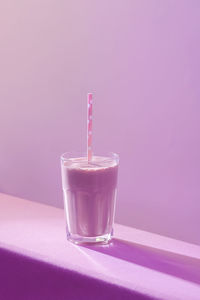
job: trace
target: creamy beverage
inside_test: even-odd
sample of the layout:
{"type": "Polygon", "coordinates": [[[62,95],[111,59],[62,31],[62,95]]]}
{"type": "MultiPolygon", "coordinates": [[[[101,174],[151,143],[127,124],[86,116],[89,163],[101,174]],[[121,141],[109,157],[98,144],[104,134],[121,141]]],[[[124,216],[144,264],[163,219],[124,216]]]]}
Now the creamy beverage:
{"type": "Polygon", "coordinates": [[[103,236],[112,232],[117,184],[118,165],[118,161],[110,157],[93,156],[92,160],[88,161],[87,157],[69,158],[62,162],[62,181],[67,222],[67,230],[69,235],[75,235],[85,237],[94,237],[103,236]]]}

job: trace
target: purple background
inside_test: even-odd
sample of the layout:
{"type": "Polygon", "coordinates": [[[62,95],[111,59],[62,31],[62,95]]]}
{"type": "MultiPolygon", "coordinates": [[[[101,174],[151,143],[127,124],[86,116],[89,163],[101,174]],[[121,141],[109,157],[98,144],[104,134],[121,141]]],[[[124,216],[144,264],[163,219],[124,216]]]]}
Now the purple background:
{"type": "Polygon", "coordinates": [[[95,151],[99,153],[111,150],[119,153],[121,158],[118,200],[116,215],[117,222],[195,243],[200,243],[199,229],[200,193],[200,83],[200,20],[199,16],[200,4],[198,0],[187,1],[181,0],[156,1],[150,0],[90,1],[2,0],[0,6],[0,191],[57,206],[62,206],[62,198],[59,157],[62,152],[73,150],[86,149],[86,92],[95,90],[94,119],[94,137],[95,151]]]}

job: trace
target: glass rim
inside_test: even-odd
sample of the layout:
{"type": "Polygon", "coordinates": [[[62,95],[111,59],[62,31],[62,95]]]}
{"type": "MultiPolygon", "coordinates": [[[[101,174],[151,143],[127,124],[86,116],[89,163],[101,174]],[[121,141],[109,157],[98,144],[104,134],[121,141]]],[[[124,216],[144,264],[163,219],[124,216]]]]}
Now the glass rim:
{"type": "MultiPolygon", "coordinates": [[[[60,156],[61,162],[65,162],[69,160],[70,159],[74,158],[85,157],[87,158],[87,153],[85,152],[84,152],[69,151],[65,152],[60,156]],[[79,156],[76,156],[77,155],[79,156]]],[[[112,159],[118,163],[119,163],[119,154],[118,154],[114,152],[108,152],[102,155],[98,155],[98,153],[92,156],[107,157],[108,157],[112,159]]]]}

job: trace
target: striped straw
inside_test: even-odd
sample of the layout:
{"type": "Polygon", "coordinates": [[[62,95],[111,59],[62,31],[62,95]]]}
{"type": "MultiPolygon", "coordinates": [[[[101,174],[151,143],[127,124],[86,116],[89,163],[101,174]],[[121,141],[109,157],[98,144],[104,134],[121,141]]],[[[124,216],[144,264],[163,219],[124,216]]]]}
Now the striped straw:
{"type": "Polygon", "coordinates": [[[87,155],[88,161],[91,161],[92,159],[92,93],[88,93],[87,98],[88,102],[88,106],[87,123],[87,155]]]}

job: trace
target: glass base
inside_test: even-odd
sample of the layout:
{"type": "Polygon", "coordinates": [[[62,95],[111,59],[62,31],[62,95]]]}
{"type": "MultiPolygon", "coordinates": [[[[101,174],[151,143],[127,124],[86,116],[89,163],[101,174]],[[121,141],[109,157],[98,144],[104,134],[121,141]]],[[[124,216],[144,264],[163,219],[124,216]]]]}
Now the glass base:
{"type": "Polygon", "coordinates": [[[105,244],[109,243],[109,242],[112,238],[113,232],[104,235],[92,237],[87,237],[81,236],[77,234],[72,234],[68,232],[67,233],[67,239],[72,242],[76,244],[105,244]]]}

